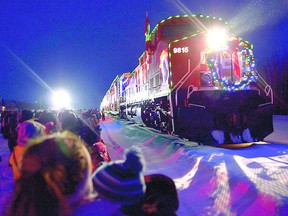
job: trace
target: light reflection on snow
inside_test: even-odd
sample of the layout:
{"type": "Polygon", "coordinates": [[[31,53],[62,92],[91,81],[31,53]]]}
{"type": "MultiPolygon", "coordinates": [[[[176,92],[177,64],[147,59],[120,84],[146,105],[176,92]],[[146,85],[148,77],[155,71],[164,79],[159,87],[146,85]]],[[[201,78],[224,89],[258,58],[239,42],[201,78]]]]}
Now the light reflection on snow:
{"type": "Polygon", "coordinates": [[[192,180],[195,175],[196,171],[197,172],[200,162],[203,157],[200,157],[196,159],[196,163],[195,164],[192,168],[187,174],[180,178],[174,179],[174,180],[177,190],[183,190],[188,188],[192,180]]]}
{"type": "MultiPolygon", "coordinates": [[[[108,146],[115,143],[123,150],[132,145],[136,145],[142,148],[146,162],[145,174],[162,173],[172,178],[176,185],[178,192],[180,204],[178,215],[227,215],[231,216],[242,215],[287,215],[288,194],[286,189],[288,182],[288,156],[287,145],[271,144],[262,145],[258,144],[243,148],[230,149],[201,146],[194,147],[184,144],[173,137],[166,136],[138,127],[134,125],[130,125],[124,130],[120,127],[114,130],[113,123],[104,121],[103,126],[104,136],[108,146]],[[111,124],[113,129],[107,128],[105,127],[111,124]]],[[[110,147],[111,156],[117,155],[117,159],[120,153],[115,149],[110,147]]]]}
{"type": "Polygon", "coordinates": [[[226,165],[224,162],[218,165],[218,167],[216,167],[217,171],[216,174],[216,179],[217,187],[213,195],[213,196],[217,196],[216,197],[213,208],[216,209],[217,209],[217,215],[224,212],[229,215],[230,215],[229,209],[230,199],[230,194],[229,179],[226,165]]]}
{"type": "MultiPolygon", "coordinates": [[[[211,197],[214,202],[213,209],[216,210],[217,214],[224,213],[230,215],[230,210],[229,206],[231,201],[230,198],[230,193],[229,180],[227,168],[225,162],[217,164],[219,165],[214,167],[215,175],[212,175],[210,180],[205,184],[212,186],[207,188],[205,187],[201,187],[198,192],[201,194],[205,193],[205,196],[211,197]],[[213,190],[209,192],[209,188],[213,190]]],[[[190,187],[194,177],[198,170],[199,173],[200,164],[203,157],[204,156],[197,157],[194,165],[190,171],[186,174],[180,178],[174,179],[176,186],[178,191],[184,190],[190,187]]],[[[212,154],[209,159],[212,160],[214,156],[225,156],[222,154],[218,154],[216,155],[212,154]]]]}
{"type": "MultiPolygon", "coordinates": [[[[259,191],[263,193],[266,193],[274,197],[281,199],[281,196],[288,197],[288,187],[283,187],[283,185],[288,185],[288,172],[283,171],[283,168],[280,167],[282,163],[275,163],[275,161],[285,161],[277,156],[268,158],[263,157],[253,158],[245,158],[240,156],[234,155],[234,158],[242,170],[259,191]]],[[[287,154],[285,158],[287,159],[287,154]]]]}
{"type": "Polygon", "coordinates": [[[217,157],[223,157],[224,155],[224,153],[222,152],[218,152],[220,153],[215,153],[211,154],[211,155],[208,160],[208,162],[214,161],[212,160],[215,159],[217,157]]]}

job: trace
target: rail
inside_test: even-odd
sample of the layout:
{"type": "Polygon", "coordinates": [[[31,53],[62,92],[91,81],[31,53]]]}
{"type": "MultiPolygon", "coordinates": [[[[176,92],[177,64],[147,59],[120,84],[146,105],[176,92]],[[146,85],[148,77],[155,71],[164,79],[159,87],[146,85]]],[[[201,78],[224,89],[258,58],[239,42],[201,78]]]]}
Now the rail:
{"type": "Polygon", "coordinates": [[[172,92],[175,88],[176,89],[175,96],[175,102],[177,107],[178,105],[178,92],[179,90],[182,86],[187,80],[199,67],[201,63],[200,61],[199,64],[191,71],[190,59],[188,59],[188,71],[186,73],[174,87],[172,90],[172,92]]]}
{"type": "Polygon", "coordinates": [[[264,91],[266,95],[266,97],[270,97],[270,102],[267,102],[259,105],[259,107],[260,107],[272,104],[274,103],[274,99],[273,90],[270,85],[266,82],[260,74],[256,71],[259,78],[260,78],[260,82],[261,81],[264,83],[265,87],[264,86],[264,91]]]}
{"type": "Polygon", "coordinates": [[[185,99],[189,99],[189,98],[194,91],[194,87],[195,88],[193,85],[189,85],[187,91],[187,98],[185,99]],[[190,91],[190,89],[191,89],[191,90],[190,91]]]}
{"type": "MultiPolygon", "coordinates": [[[[194,92],[194,88],[196,88],[192,85],[189,85],[187,91],[187,98],[186,99],[188,100],[193,92],[194,92]]],[[[191,106],[198,107],[205,109],[206,107],[203,105],[191,103],[189,103],[188,106],[191,107],[191,106]]]]}

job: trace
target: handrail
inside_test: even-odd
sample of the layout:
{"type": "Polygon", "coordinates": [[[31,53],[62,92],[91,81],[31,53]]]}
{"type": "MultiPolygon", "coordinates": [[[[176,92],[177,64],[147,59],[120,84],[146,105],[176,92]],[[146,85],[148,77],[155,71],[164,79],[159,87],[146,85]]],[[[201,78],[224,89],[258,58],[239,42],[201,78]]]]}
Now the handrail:
{"type": "Polygon", "coordinates": [[[201,108],[206,109],[206,106],[197,104],[189,103],[188,106],[200,107],[201,108]]]}
{"type": "Polygon", "coordinates": [[[274,99],[273,90],[271,86],[266,82],[260,74],[256,71],[258,76],[263,83],[264,83],[265,87],[264,86],[264,91],[267,97],[271,97],[270,98],[271,101],[266,103],[260,104],[259,107],[261,107],[267,105],[272,104],[274,103],[274,99]]]}
{"type": "MultiPolygon", "coordinates": [[[[187,91],[187,101],[189,99],[190,95],[194,92],[194,88],[196,88],[192,85],[189,85],[187,91]],[[191,91],[189,90],[192,89],[191,91]]],[[[186,104],[189,106],[199,107],[205,109],[206,109],[206,106],[198,104],[190,103],[186,104]]]]}
{"type": "Polygon", "coordinates": [[[175,101],[177,107],[178,105],[178,92],[179,90],[185,82],[199,67],[201,63],[200,61],[199,64],[191,71],[190,59],[188,59],[188,70],[184,76],[179,81],[174,87],[172,90],[172,91],[177,87],[175,94],[175,101]],[[180,85],[179,86],[179,87],[176,86],[180,85]]]}
{"type": "Polygon", "coordinates": [[[188,100],[190,96],[194,91],[194,86],[193,85],[189,85],[187,91],[187,98],[188,100]],[[192,88],[191,92],[190,93],[190,88],[192,88]]]}

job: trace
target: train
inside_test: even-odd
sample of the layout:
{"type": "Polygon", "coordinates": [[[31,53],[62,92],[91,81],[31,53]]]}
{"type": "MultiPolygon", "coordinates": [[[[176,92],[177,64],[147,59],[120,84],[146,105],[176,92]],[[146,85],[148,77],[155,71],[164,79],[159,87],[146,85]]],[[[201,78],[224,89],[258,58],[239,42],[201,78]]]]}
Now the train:
{"type": "Polygon", "coordinates": [[[151,32],[148,15],[146,15],[144,36],[145,40],[145,49],[139,58],[139,63],[132,72],[123,72],[116,76],[103,98],[100,106],[109,113],[117,116],[158,130],[164,133],[172,134],[181,138],[205,145],[217,145],[235,143],[255,142],[260,141],[273,132],[273,90],[256,69],[255,64],[255,58],[252,44],[238,36],[231,33],[229,24],[221,18],[199,14],[183,15],[171,16],[159,22],[151,32]]]}

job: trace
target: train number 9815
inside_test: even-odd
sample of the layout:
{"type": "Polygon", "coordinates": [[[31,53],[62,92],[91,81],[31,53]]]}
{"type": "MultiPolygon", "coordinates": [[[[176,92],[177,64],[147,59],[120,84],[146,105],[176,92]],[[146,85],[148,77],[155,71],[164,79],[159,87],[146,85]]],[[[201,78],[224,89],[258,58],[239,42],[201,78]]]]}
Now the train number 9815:
{"type": "Polygon", "coordinates": [[[187,47],[175,47],[174,49],[173,47],[173,52],[174,54],[179,53],[188,53],[189,52],[189,48],[187,47]]]}

